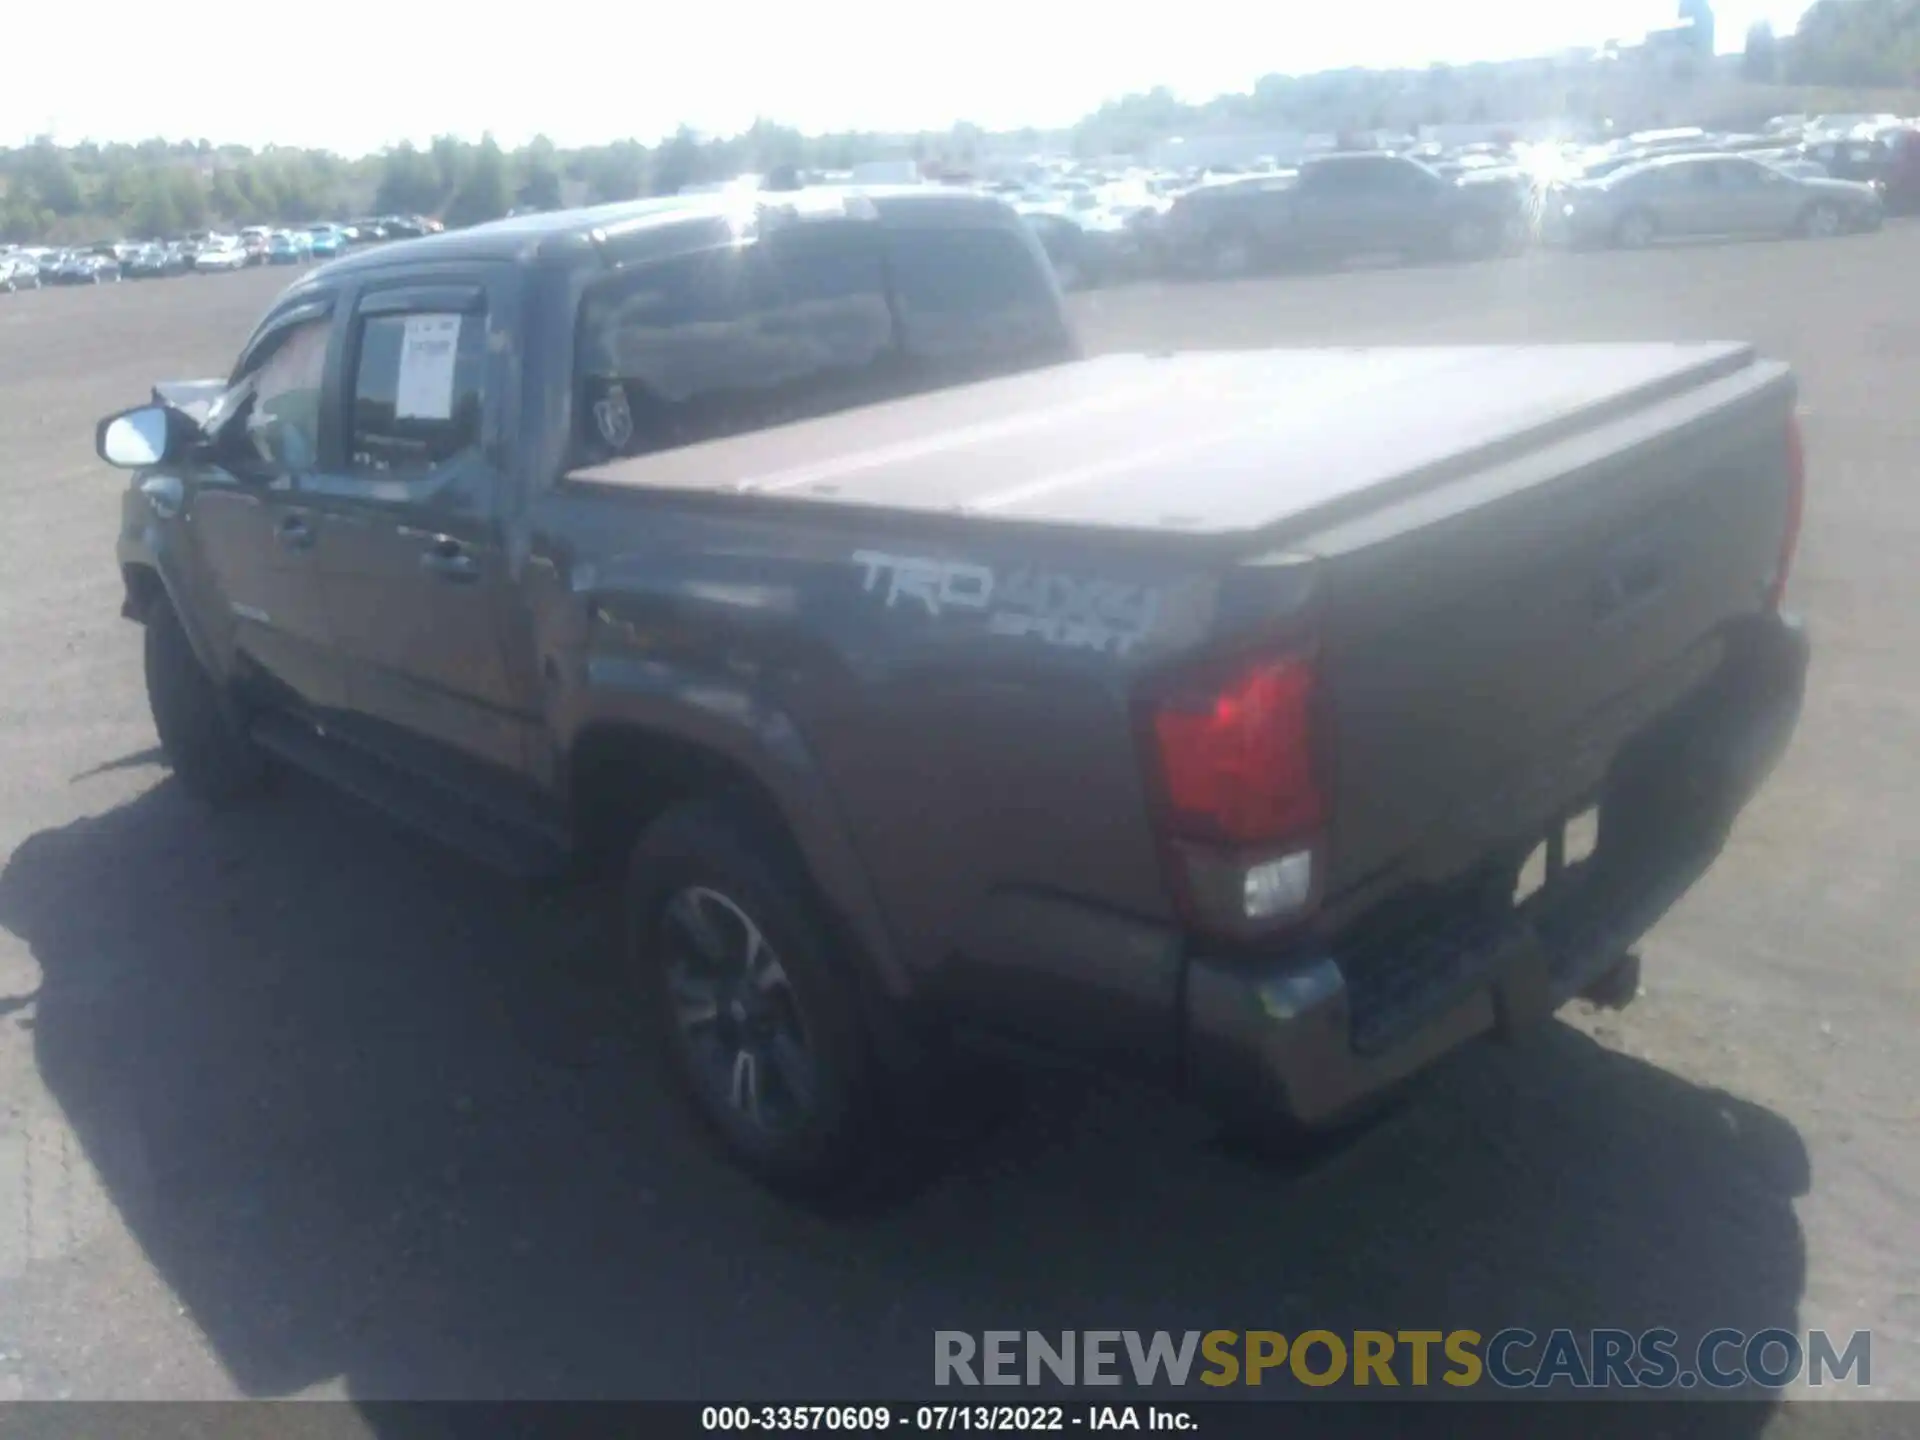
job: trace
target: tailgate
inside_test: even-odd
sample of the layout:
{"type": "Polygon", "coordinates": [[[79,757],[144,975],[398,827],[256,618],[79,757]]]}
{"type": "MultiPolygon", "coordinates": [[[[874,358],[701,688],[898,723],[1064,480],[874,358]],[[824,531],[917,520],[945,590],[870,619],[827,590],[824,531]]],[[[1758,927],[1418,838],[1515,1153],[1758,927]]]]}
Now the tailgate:
{"type": "Polygon", "coordinates": [[[1699,384],[1305,538],[1299,547],[1319,556],[1326,765],[1332,813],[1328,919],[1407,881],[1443,883],[1515,848],[1523,855],[1551,824],[1590,799],[1621,744],[1701,683],[1715,666],[1724,622],[1761,610],[1786,526],[1789,463],[1785,437],[1795,399],[1791,374],[1770,362],[1705,376],[1699,384]]]}

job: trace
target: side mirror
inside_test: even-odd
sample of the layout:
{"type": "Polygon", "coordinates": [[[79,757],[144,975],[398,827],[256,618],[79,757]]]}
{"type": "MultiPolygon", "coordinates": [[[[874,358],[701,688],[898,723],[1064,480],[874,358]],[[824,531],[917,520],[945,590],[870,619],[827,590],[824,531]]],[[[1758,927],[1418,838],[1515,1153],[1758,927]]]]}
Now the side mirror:
{"type": "Polygon", "coordinates": [[[100,421],[96,431],[96,451],[106,463],[120,468],[139,469],[168,462],[181,456],[190,444],[196,428],[188,418],[167,406],[149,405],[129,410],[100,421]]]}

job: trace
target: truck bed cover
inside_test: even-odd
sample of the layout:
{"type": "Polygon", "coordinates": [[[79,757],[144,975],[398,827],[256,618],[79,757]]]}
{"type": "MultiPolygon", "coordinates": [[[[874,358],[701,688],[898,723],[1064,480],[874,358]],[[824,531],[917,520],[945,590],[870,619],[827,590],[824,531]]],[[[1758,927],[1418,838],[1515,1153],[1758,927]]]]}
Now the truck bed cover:
{"type": "Polygon", "coordinates": [[[1262,530],[1383,484],[1409,478],[1545,443],[1627,409],[1658,402],[1755,364],[1752,347],[1733,343],[1629,343],[1542,347],[1357,348],[1104,356],[911,397],[571,472],[576,482],[664,491],[720,493],[1062,525],[1229,536],[1262,530]]]}

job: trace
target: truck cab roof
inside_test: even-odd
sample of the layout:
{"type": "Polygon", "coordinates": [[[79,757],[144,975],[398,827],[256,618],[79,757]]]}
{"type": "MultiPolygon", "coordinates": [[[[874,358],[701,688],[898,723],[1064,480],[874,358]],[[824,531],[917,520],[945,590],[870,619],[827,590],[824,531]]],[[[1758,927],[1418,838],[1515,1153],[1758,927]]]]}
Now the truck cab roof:
{"type": "Polygon", "coordinates": [[[676,195],[519,216],[389,244],[332,261],[313,274],[314,281],[398,266],[466,260],[585,264],[597,257],[609,265],[649,257],[671,248],[672,233],[774,212],[872,221],[882,224],[936,219],[941,226],[1017,224],[1019,219],[998,198],[964,189],[931,185],[849,185],[812,186],[780,191],[753,190],[676,195]]]}

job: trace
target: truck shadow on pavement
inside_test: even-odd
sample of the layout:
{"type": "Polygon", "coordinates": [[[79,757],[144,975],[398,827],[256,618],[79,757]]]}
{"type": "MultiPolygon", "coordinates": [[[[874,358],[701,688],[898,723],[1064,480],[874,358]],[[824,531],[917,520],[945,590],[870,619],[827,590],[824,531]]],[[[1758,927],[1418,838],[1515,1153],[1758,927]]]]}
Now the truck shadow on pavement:
{"type": "Polygon", "coordinates": [[[537,904],[308,786],[225,816],[207,816],[167,780],[119,809],[30,837],[0,875],[0,923],[26,941],[44,972],[33,1031],[38,1064],[122,1218],[244,1393],[277,1396],[334,1381],[358,1399],[499,1397],[906,1398],[931,1395],[935,1329],[1498,1328],[1795,1327],[1805,1264],[1793,1202],[1809,1185],[1801,1138],[1782,1118],[1551,1025],[1518,1050],[1483,1049],[1445,1065],[1418,1103],[1303,1174],[1263,1168],[1209,1146],[1207,1127],[1170,1102],[1076,1075],[1034,1075],[1011,1114],[960,1149],[920,1193],[885,1213],[838,1224],[768,1200],[709,1155],[657,1089],[635,1045],[598,914],[537,904]]]}

